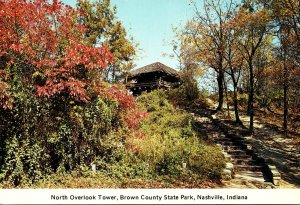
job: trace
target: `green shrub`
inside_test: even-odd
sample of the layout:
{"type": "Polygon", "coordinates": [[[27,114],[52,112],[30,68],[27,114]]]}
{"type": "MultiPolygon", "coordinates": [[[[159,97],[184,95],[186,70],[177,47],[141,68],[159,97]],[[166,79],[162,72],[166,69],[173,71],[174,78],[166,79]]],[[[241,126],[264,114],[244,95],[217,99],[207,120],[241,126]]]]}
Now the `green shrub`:
{"type": "Polygon", "coordinates": [[[184,83],[177,88],[171,89],[171,90],[167,92],[167,99],[169,99],[172,103],[173,104],[180,107],[187,107],[191,109],[196,108],[206,108],[210,107],[206,99],[207,97],[207,91],[203,90],[203,91],[198,89],[198,88],[195,83],[191,85],[189,84],[184,83]]]}
{"type": "Polygon", "coordinates": [[[25,185],[29,185],[38,181],[52,173],[63,173],[75,170],[79,170],[85,167],[89,167],[91,163],[100,157],[103,158],[119,160],[124,157],[124,147],[125,129],[119,124],[120,118],[116,103],[105,99],[95,98],[88,104],[82,104],[76,103],[64,95],[49,99],[39,99],[27,90],[22,88],[20,85],[16,85],[17,88],[14,100],[14,110],[0,110],[0,138],[1,146],[0,153],[1,157],[0,162],[0,182],[14,186],[25,185]]]}
{"type": "Polygon", "coordinates": [[[131,144],[138,148],[137,155],[148,164],[153,173],[157,173],[159,175],[167,175],[175,177],[182,177],[189,170],[197,174],[199,178],[203,179],[208,178],[219,178],[224,167],[224,158],[219,148],[215,146],[206,144],[195,130],[193,126],[193,119],[191,115],[185,112],[177,110],[170,104],[166,98],[166,92],[159,90],[139,96],[137,100],[139,106],[149,111],[149,117],[142,122],[141,129],[145,136],[142,138],[137,137],[128,139],[131,144]]]}
{"type": "Polygon", "coordinates": [[[182,101],[180,102],[190,102],[195,100],[199,98],[200,96],[200,92],[198,86],[197,81],[188,74],[186,73],[185,72],[182,76],[182,81],[181,85],[177,88],[174,89],[170,91],[171,96],[176,97],[182,101]]]}
{"type": "Polygon", "coordinates": [[[191,147],[191,151],[189,157],[189,165],[192,170],[198,174],[204,177],[208,177],[212,179],[218,179],[221,177],[223,168],[225,167],[224,162],[225,161],[224,157],[220,152],[219,148],[216,146],[206,146],[202,144],[197,144],[197,146],[193,146],[191,147]]]}

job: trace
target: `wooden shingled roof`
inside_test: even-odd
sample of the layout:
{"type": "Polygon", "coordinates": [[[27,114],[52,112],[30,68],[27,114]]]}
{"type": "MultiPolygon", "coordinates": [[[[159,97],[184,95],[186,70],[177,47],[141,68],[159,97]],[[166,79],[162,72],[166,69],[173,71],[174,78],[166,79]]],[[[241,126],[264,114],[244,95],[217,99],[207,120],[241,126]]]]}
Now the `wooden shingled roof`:
{"type": "Polygon", "coordinates": [[[154,72],[159,71],[161,71],[173,76],[179,77],[179,76],[178,72],[174,69],[167,66],[159,62],[157,62],[134,70],[130,71],[130,77],[134,77],[138,76],[142,74],[154,72]]]}

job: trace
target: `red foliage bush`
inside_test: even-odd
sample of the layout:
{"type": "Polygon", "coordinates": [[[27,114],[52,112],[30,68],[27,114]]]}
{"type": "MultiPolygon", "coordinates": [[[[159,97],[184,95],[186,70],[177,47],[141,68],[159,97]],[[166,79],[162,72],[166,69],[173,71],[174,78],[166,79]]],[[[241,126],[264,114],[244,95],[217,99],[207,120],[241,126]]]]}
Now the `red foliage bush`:
{"type": "MultiPolygon", "coordinates": [[[[8,64],[14,64],[21,61],[34,65],[36,69],[46,81],[41,85],[37,85],[37,90],[36,94],[39,96],[52,96],[65,91],[79,101],[87,102],[89,98],[86,91],[86,79],[75,76],[79,73],[79,67],[88,70],[98,69],[100,68],[105,69],[107,63],[112,62],[112,56],[106,47],[91,47],[85,44],[83,35],[84,27],[78,23],[77,18],[78,12],[71,7],[63,5],[60,1],[55,0],[51,3],[45,0],[24,1],[22,0],[5,0],[0,2],[0,57],[5,55],[9,59],[8,64]]],[[[6,104],[1,103],[2,107],[6,104]]]]}
{"type": "MultiPolygon", "coordinates": [[[[42,79],[42,82],[35,84],[36,90],[36,95],[40,97],[49,97],[65,93],[72,97],[75,101],[87,102],[91,99],[87,90],[91,90],[99,96],[105,96],[118,104],[120,115],[129,128],[136,128],[139,124],[139,120],[145,116],[145,113],[138,111],[135,106],[135,101],[132,95],[128,93],[126,89],[121,89],[120,86],[96,86],[95,81],[101,83],[101,79],[89,79],[84,75],[79,75],[88,72],[92,70],[101,73],[105,69],[107,64],[112,62],[112,56],[107,47],[90,47],[85,43],[84,34],[85,29],[78,21],[79,12],[68,6],[67,6],[56,0],[50,2],[46,0],[35,0],[31,1],[17,0],[5,0],[0,2],[0,57],[4,56],[8,59],[5,66],[13,66],[19,62],[26,63],[34,67],[34,73],[42,79]]],[[[9,93],[9,83],[4,82],[0,75],[0,106],[5,109],[12,108],[12,98],[9,93]]]]}
{"type": "Polygon", "coordinates": [[[135,100],[133,96],[126,89],[122,88],[122,86],[115,85],[111,86],[103,84],[98,86],[94,90],[97,95],[98,95],[102,97],[105,97],[112,101],[116,102],[118,104],[120,115],[125,124],[128,128],[136,129],[138,128],[140,124],[140,120],[146,117],[147,116],[147,112],[142,111],[138,109],[137,109],[135,100]]]}

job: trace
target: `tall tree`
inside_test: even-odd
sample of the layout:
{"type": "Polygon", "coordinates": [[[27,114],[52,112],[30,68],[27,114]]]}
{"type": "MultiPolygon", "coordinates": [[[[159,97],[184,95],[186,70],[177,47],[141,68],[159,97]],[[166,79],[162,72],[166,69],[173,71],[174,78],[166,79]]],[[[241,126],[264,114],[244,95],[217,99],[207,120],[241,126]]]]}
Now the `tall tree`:
{"type": "Polygon", "coordinates": [[[202,63],[213,69],[217,73],[218,93],[218,103],[217,110],[221,110],[223,106],[224,96],[224,84],[225,62],[224,56],[226,44],[226,32],[224,28],[224,25],[230,17],[229,13],[231,12],[233,4],[232,1],[225,3],[219,0],[204,0],[204,12],[199,12],[197,5],[193,0],[192,3],[194,6],[196,15],[193,20],[194,24],[189,30],[189,35],[194,39],[195,43],[198,47],[199,55],[202,63]]]}
{"type": "Polygon", "coordinates": [[[249,131],[253,132],[254,114],[254,97],[255,69],[255,65],[254,63],[258,52],[260,47],[264,44],[265,38],[267,34],[268,29],[269,15],[267,11],[268,10],[257,8],[252,4],[244,4],[240,9],[235,18],[235,26],[239,29],[240,35],[239,40],[240,48],[242,49],[248,69],[249,75],[248,105],[248,109],[250,117],[250,122],[249,131]]]}
{"type": "Polygon", "coordinates": [[[104,78],[106,81],[115,82],[119,80],[118,77],[122,75],[122,73],[127,71],[133,67],[133,61],[136,53],[136,49],[137,45],[132,38],[129,38],[124,27],[123,28],[122,22],[117,19],[116,14],[116,7],[112,7],[110,0],[97,0],[93,2],[86,0],[78,0],[77,7],[83,14],[78,18],[82,22],[86,29],[85,36],[88,40],[89,44],[94,46],[97,45],[104,45],[110,48],[110,51],[113,55],[113,63],[108,64],[108,67],[103,74],[98,78],[104,78]]]}
{"type": "Polygon", "coordinates": [[[238,124],[242,124],[242,123],[239,116],[238,101],[238,84],[240,80],[242,72],[243,67],[244,69],[245,62],[245,58],[240,51],[238,41],[239,33],[232,20],[229,20],[226,24],[225,26],[227,38],[226,39],[226,47],[224,55],[225,61],[226,59],[226,64],[227,64],[225,72],[230,76],[232,82],[233,88],[233,98],[234,106],[235,120],[238,124]]]}
{"type": "Polygon", "coordinates": [[[179,68],[181,72],[187,99],[190,100],[196,100],[199,96],[199,91],[198,86],[197,79],[205,73],[206,69],[203,65],[199,59],[199,54],[197,46],[195,43],[195,39],[192,38],[187,34],[185,29],[179,29],[181,30],[173,29],[176,34],[176,39],[172,41],[173,51],[174,54],[170,55],[173,57],[175,54],[179,62],[179,68]]]}
{"type": "MultiPolygon", "coordinates": [[[[276,58],[275,66],[277,66],[280,74],[282,75],[283,79],[278,79],[278,83],[282,86],[283,92],[283,129],[287,135],[288,127],[289,105],[291,94],[295,88],[299,87],[299,77],[300,57],[299,59],[300,51],[300,2],[296,0],[275,0],[269,1],[259,0],[270,12],[273,20],[272,25],[273,28],[278,40],[278,44],[275,44],[276,50],[274,54],[276,58]]],[[[299,96],[294,96],[294,98],[299,98],[299,96]]]]}
{"type": "Polygon", "coordinates": [[[299,78],[299,73],[294,72],[300,67],[300,57],[299,59],[300,51],[300,15],[299,11],[300,9],[300,5],[299,1],[288,0],[274,0],[271,5],[274,18],[276,21],[278,27],[277,34],[279,39],[280,45],[280,55],[278,59],[282,61],[283,71],[283,88],[284,92],[283,100],[284,104],[283,113],[283,127],[286,134],[288,130],[288,121],[289,99],[289,93],[290,85],[294,83],[293,77],[299,78]]]}

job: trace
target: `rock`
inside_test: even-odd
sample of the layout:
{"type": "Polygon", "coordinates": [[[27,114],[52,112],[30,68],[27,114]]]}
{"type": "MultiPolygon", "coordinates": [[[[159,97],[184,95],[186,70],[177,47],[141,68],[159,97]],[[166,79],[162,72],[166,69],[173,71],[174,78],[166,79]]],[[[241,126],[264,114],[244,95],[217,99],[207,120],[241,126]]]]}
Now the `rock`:
{"type": "Polygon", "coordinates": [[[231,170],[233,170],[234,167],[233,164],[228,162],[227,164],[226,162],[226,169],[231,170]]]}
{"type": "Polygon", "coordinates": [[[225,180],[231,180],[232,178],[232,172],[230,170],[226,169],[224,169],[223,172],[222,179],[225,180]]]}

